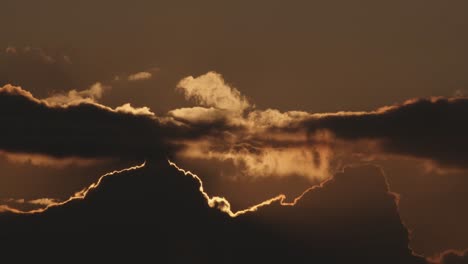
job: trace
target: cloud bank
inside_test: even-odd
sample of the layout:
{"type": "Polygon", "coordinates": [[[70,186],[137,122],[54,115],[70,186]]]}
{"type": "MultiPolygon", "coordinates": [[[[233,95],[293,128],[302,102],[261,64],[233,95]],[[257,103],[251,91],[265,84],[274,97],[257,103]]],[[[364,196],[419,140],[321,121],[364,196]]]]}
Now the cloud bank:
{"type": "Polygon", "coordinates": [[[442,167],[465,169],[468,159],[468,104],[468,99],[464,97],[417,99],[367,112],[310,113],[302,111],[281,112],[275,109],[260,110],[236,89],[228,85],[218,73],[210,72],[198,77],[188,77],[181,80],[177,86],[187,99],[196,102],[197,106],[170,110],[166,115],[158,116],[146,107],[136,108],[128,104],[113,108],[98,103],[107,87],[98,82],[86,90],[55,94],[43,99],[37,99],[30,93],[16,86],[8,85],[0,88],[0,122],[7,127],[0,132],[0,150],[7,152],[39,154],[65,158],[70,157],[94,158],[101,157],[125,157],[142,159],[156,155],[198,160],[215,160],[233,163],[243,175],[256,177],[300,175],[313,180],[323,180],[341,169],[343,156],[353,156],[365,161],[377,156],[394,155],[425,160],[442,167]]]}
{"type": "Polygon", "coordinates": [[[468,98],[463,97],[451,98],[439,98],[409,100],[402,104],[384,107],[371,112],[359,113],[338,113],[313,116],[296,124],[296,128],[306,128],[309,133],[324,130],[330,131],[336,137],[350,142],[360,140],[372,140],[377,142],[381,152],[416,157],[431,160],[441,165],[452,167],[466,168],[468,159],[468,140],[466,136],[468,132],[468,98]]]}
{"type": "Polygon", "coordinates": [[[18,87],[7,85],[0,89],[0,122],[4,126],[0,133],[0,149],[7,152],[44,154],[56,157],[86,157],[84,158],[118,156],[139,159],[156,155],[165,155],[169,150],[170,145],[164,142],[173,135],[177,135],[184,130],[174,123],[169,123],[156,117],[144,110],[140,110],[127,105],[113,109],[93,102],[93,96],[100,93],[100,86],[96,85],[86,91],[80,92],[71,92],[67,95],[57,95],[41,100],[36,98],[30,93],[18,87]]]}

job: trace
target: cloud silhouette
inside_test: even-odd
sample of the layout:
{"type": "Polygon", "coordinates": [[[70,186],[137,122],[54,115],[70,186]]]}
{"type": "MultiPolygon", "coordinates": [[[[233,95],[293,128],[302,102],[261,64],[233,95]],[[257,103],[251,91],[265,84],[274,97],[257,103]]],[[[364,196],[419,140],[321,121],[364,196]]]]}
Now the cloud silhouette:
{"type": "Polygon", "coordinates": [[[7,85],[0,89],[0,122],[3,128],[0,132],[0,149],[10,152],[29,153],[39,153],[57,157],[113,157],[117,156],[138,159],[155,155],[167,155],[170,145],[165,142],[172,135],[176,135],[183,131],[182,127],[178,129],[176,123],[171,123],[145,113],[140,113],[129,105],[114,109],[97,104],[87,103],[56,105],[56,100],[52,104],[47,100],[40,100],[35,98],[28,92],[17,87],[7,85]],[[137,112],[132,114],[132,110],[137,112]]]}
{"type": "MultiPolygon", "coordinates": [[[[0,214],[0,222],[5,229],[3,236],[24,239],[23,249],[55,246],[56,243],[72,245],[74,240],[80,241],[80,252],[86,255],[90,252],[111,260],[127,257],[142,258],[152,257],[162,262],[190,260],[206,263],[237,263],[244,261],[275,263],[308,263],[312,261],[323,263],[393,263],[422,264],[427,262],[424,258],[414,255],[408,247],[408,232],[399,217],[396,196],[389,192],[384,176],[377,167],[363,167],[349,168],[324,184],[307,192],[294,206],[282,206],[278,200],[253,212],[232,218],[216,208],[211,208],[199,190],[200,182],[162,161],[151,161],[146,166],[135,170],[121,172],[109,177],[102,178],[101,184],[87,193],[86,199],[74,200],[60,207],[53,207],[40,214],[28,215],[0,214]],[[36,244],[29,238],[39,237],[48,233],[51,243],[36,244]],[[158,241],[149,248],[145,240],[158,241]],[[94,249],[103,243],[107,246],[98,251],[94,249]]],[[[5,248],[13,245],[6,243],[5,248]]]]}
{"type": "Polygon", "coordinates": [[[402,104],[382,108],[372,112],[328,114],[312,117],[305,121],[301,121],[297,126],[307,128],[309,133],[321,130],[329,130],[338,138],[350,141],[365,140],[373,140],[377,141],[381,151],[385,153],[398,154],[428,159],[442,165],[466,168],[468,159],[468,140],[466,136],[468,132],[468,98],[431,98],[410,100],[402,104]]]}

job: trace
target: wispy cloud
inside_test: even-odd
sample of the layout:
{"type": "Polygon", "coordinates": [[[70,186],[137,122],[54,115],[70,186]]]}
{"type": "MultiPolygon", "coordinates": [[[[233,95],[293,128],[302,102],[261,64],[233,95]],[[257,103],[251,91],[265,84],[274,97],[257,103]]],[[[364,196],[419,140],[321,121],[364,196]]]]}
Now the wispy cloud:
{"type": "Polygon", "coordinates": [[[140,72],[129,75],[127,78],[130,81],[136,81],[147,80],[152,78],[152,73],[144,71],[142,72],[140,72]]]}
{"type": "Polygon", "coordinates": [[[142,81],[151,79],[160,71],[160,67],[152,67],[154,68],[149,68],[142,71],[137,72],[128,74],[121,74],[117,75],[114,77],[114,81],[127,81],[131,82],[142,81]]]}
{"type": "Polygon", "coordinates": [[[7,46],[4,50],[5,54],[11,56],[27,56],[33,59],[39,60],[46,64],[53,64],[57,63],[68,64],[72,64],[71,58],[67,55],[58,55],[49,53],[45,50],[41,48],[28,46],[21,47],[11,46],[7,46]]]}

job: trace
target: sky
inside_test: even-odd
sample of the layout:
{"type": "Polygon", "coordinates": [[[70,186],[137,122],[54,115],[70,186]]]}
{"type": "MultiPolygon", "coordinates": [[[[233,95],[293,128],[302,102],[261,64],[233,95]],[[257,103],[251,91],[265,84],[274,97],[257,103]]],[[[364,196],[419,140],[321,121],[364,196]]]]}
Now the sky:
{"type": "MultiPolygon", "coordinates": [[[[340,263],[341,240],[353,244],[351,231],[362,222],[379,220],[356,239],[356,249],[350,255],[366,259],[387,255],[402,263],[465,263],[468,244],[468,162],[468,34],[468,3],[464,1],[294,1],[109,1],[3,0],[0,22],[0,219],[26,238],[38,231],[27,227],[40,225],[47,230],[69,230],[62,220],[72,222],[77,231],[90,225],[94,231],[103,227],[99,224],[76,219],[112,219],[123,206],[134,206],[143,210],[127,213],[132,220],[147,218],[157,221],[145,213],[156,198],[161,203],[169,203],[174,195],[190,208],[190,215],[175,213],[171,207],[152,208],[164,216],[182,219],[151,225],[148,221],[139,231],[165,238],[170,252],[179,252],[178,240],[154,226],[171,225],[191,245],[197,244],[197,234],[178,226],[183,219],[197,219],[206,233],[217,233],[209,227],[223,222],[222,235],[245,234],[267,248],[273,246],[263,242],[267,232],[278,236],[271,240],[296,245],[295,260],[310,250],[327,252],[330,263],[340,263]],[[331,222],[327,225],[320,220],[340,216],[346,224],[331,222]],[[382,246],[374,249],[369,241],[380,235],[382,246]],[[397,228],[398,238],[379,233],[397,228]],[[299,245],[305,233],[310,242],[299,245]]],[[[234,252],[247,256],[251,246],[233,243],[233,252],[221,250],[230,256],[234,252]]],[[[192,252],[179,253],[188,261],[206,257],[192,252]]],[[[130,227],[118,221],[115,225],[123,232],[130,227]]],[[[209,238],[226,242],[219,233],[209,238]]],[[[268,253],[259,250],[258,259],[268,253]]]]}

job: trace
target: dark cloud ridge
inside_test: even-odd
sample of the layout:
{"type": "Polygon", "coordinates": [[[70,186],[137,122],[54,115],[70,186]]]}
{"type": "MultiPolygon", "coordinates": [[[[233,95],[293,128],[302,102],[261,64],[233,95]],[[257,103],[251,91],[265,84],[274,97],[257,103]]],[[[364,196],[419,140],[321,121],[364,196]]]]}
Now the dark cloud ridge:
{"type": "Polygon", "coordinates": [[[445,165],[466,168],[468,163],[468,116],[468,98],[432,98],[430,99],[421,99],[410,101],[404,104],[381,109],[374,112],[352,114],[332,115],[316,118],[312,118],[302,123],[311,133],[321,129],[330,130],[336,137],[347,140],[369,139],[380,141],[384,152],[406,155],[430,159],[440,164],[445,165]]]}
{"type": "Polygon", "coordinates": [[[167,134],[176,135],[183,129],[171,131],[175,124],[166,124],[154,117],[113,111],[100,105],[84,103],[76,105],[65,106],[50,106],[34,98],[19,88],[0,90],[0,122],[2,126],[0,133],[0,149],[13,152],[36,153],[41,153],[57,157],[75,156],[80,157],[111,157],[118,156],[122,157],[139,158],[168,153],[169,145],[161,138],[168,138],[167,134]]]}

